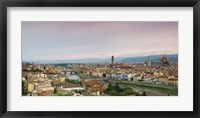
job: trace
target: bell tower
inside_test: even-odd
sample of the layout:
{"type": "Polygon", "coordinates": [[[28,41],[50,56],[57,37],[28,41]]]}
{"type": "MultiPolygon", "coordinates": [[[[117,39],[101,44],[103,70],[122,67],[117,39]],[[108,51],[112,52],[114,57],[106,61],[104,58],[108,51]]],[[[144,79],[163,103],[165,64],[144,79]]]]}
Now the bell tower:
{"type": "Polygon", "coordinates": [[[112,63],[110,64],[114,65],[114,56],[112,54],[111,61],[112,63]]]}

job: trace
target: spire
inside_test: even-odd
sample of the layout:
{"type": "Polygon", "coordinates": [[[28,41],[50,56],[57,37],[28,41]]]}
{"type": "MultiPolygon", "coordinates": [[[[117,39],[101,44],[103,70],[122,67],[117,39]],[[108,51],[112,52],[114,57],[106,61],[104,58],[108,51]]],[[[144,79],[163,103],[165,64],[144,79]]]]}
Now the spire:
{"type": "Polygon", "coordinates": [[[113,66],[114,64],[114,56],[112,54],[111,60],[113,66]]]}

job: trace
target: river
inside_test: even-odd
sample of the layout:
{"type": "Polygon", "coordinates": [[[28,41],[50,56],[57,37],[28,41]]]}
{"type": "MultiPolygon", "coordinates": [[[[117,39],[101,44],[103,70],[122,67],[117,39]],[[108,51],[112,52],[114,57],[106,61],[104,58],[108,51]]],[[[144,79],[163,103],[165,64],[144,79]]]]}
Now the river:
{"type": "Polygon", "coordinates": [[[69,78],[71,80],[79,80],[81,78],[77,75],[70,75],[69,78]]]}
{"type": "Polygon", "coordinates": [[[130,87],[135,91],[138,92],[142,90],[144,90],[147,96],[168,96],[166,95],[174,96],[178,96],[178,89],[174,88],[168,89],[163,88],[159,88],[144,86],[133,84],[125,84],[121,83],[120,86],[125,87],[129,86],[130,87]]]}

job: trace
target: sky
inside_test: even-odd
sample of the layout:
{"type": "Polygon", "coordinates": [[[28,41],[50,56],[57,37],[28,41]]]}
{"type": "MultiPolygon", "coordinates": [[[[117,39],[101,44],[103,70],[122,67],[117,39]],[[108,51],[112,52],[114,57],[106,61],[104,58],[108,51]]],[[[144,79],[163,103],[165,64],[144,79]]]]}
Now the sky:
{"type": "Polygon", "coordinates": [[[162,54],[178,54],[178,22],[158,22],[126,21],[122,22],[118,21],[113,22],[111,21],[108,22],[104,21],[95,22],[87,21],[82,22],[76,21],[22,21],[21,25],[22,35],[22,60],[26,61],[45,60],[59,60],[76,59],[95,58],[102,59],[110,57],[113,55],[116,57],[125,57],[144,56],[162,54]]]}

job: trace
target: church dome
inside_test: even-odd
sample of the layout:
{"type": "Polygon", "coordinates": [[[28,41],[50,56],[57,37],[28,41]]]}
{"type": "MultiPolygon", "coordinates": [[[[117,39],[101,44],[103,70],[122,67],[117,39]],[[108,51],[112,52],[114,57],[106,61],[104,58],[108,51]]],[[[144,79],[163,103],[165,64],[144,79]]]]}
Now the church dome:
{"type": "Polygon", "coordinates": [[[165,53],[161,59],[161,62],[166,63],[170,62],[169,61],[169,59],[165,53]]]}

